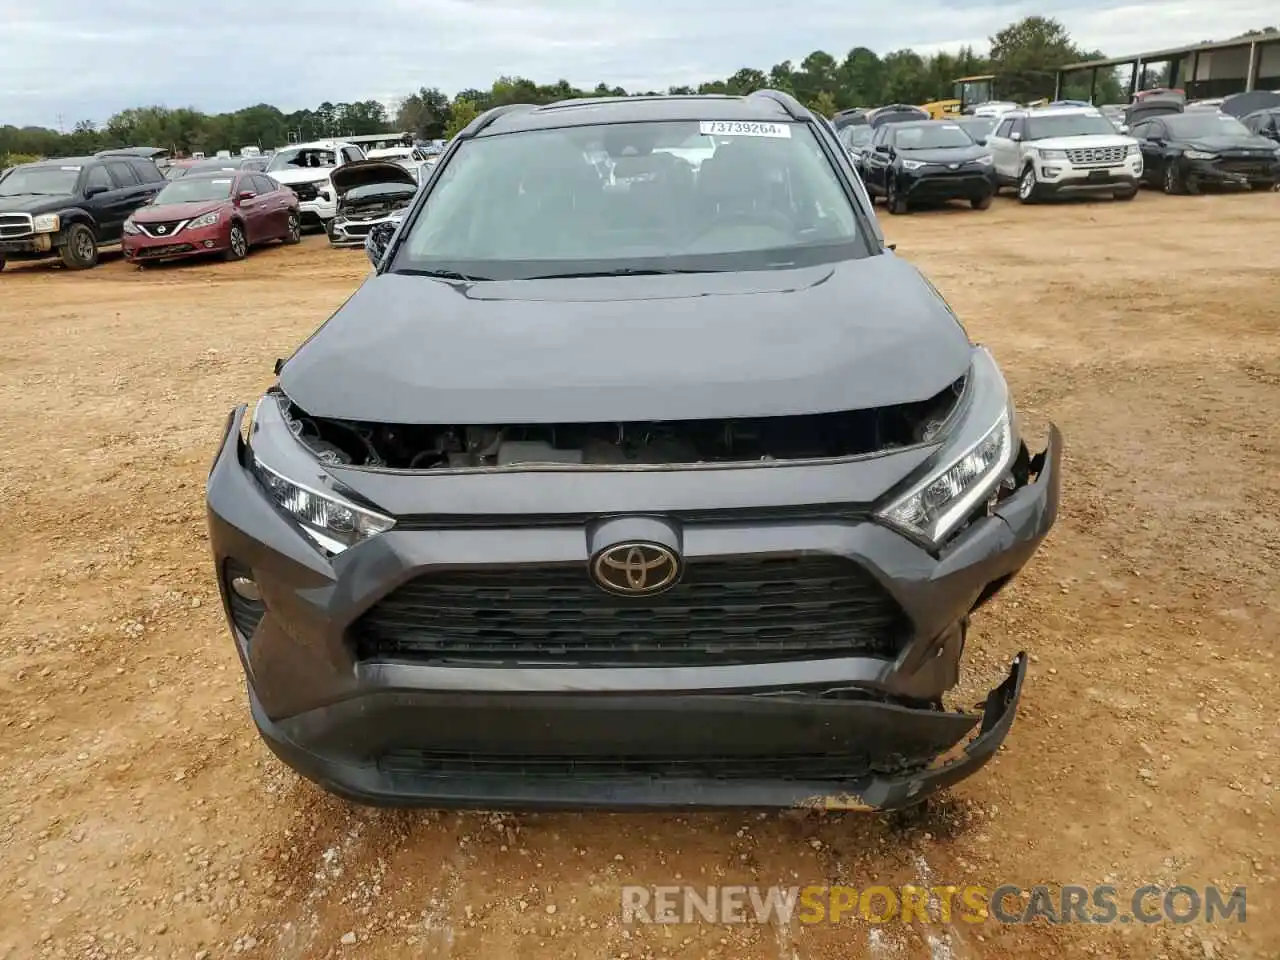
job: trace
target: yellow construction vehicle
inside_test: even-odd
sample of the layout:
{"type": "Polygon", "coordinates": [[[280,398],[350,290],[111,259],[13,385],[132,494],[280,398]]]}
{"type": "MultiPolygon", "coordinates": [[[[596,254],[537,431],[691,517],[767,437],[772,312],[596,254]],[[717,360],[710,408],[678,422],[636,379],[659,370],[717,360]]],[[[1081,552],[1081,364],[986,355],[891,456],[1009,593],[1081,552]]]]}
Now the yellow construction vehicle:
{"type": "Polygon", "coordinates": [[[934,101],[920,106],[935,119],[940,119],[961,114],[968,107],[996,99],[994,91],[996,75],[981,75],[955,79],[953,83],[953,98],[934,101]]]}

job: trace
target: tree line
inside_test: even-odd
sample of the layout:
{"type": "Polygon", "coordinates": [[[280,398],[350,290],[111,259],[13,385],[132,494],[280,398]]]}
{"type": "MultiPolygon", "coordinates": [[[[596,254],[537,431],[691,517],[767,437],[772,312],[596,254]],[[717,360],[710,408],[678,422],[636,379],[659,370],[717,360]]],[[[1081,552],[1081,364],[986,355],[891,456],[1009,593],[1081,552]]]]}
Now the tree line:
{"type": "MultiPolygon", "coordinates": [[[[998,97],[1023,102],[1053,96],[1056,70],[1064,64],[1105,57],[1101,51],[1080,49],[1060,21],[1034,15],[1011,24],[989,38],[990,48],[984,55],[968,47],[926,56],[906,48],[880,55],[865,47],[854,47],[841,59],[818,49],[797,64],[786,60],[767,69],[745,67],[721,80],[657,91],[630,91],[603,83],[585,91],[563,80],[543,85],[522,77],[499,77],[488,90],[466,89],[450,97],[437,88],[425,86],[403,98],[393,115],[377,100],[342,103],[325,102],[314,108],[286,113],[266,102],[223,114],[207,114],[193,108],[137,107],[119,112],[100,125],[84,120],[65,133],[41,127],[0,126],[0,162],[47,156],[71,156],[120,145],[160,146],[182,153],[236,150],[248,144],[270,149],[297,140],[405,131],[425,140],[449,138],[480,113],[492,106],[519,102],[542,103],[577,97],[703,93],[742,94],[765,87],[788,91],[813,110],[828,116],[840,109],[896,102],[919,103],[951,97],[955,78],[988,73],[998,75],[998,97]]],[[[1095,102],[1119,102],[1127,93],[1114,71],[1099,72],[1095,102]]],[[[1087,75],[1071,79],[1061,93],[1064,98],[1087,99],[1090,93],[1087,75]]],[[[1158,75],[1144,72],[1144,86],[1160,83],[1158,75]]],[[[1271,34],[1276,28],[1270,27],[1246,35],[1271,34]]]]}

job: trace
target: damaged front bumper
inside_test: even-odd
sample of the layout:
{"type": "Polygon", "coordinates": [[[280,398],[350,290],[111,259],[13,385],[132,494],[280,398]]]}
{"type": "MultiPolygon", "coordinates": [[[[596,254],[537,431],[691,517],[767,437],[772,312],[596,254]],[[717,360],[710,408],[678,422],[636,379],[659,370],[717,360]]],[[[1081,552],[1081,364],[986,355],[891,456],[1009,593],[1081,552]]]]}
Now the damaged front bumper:
{"type": "Polygon", "coordinates": [[[385,223],[398,225],[403,216],[403,210],[393,214],[379,217],[359,219],[350,218],[340,213],[330,223],[328,232],[330,243],[335,246],[362,246],[374,226],[385,223]]]}
{"type": "MultiPolygon", "coordinates": [[[[1052,426],[1046,451],[1031,459],[1027,482],[975,519],[937,554],[868,516],[776,515],[764,520],[697,513],[711,503],[761,503],[779,495],[778,479],[761,470],[726,471],[718,476],[595,474],[569,486],[551,473],[427,478],[373,473],[343,474],[370,485],[367,495],[400,517],[466,511],[478,495],[493,505],[539,504],[542,514],[497,516],[482,524],[403,524],[335,556],[324,556],[268,499],[252,473],[241,408],[232,414],[207,486],[210,539],[228,620],[245,669],[254,721],[271,749],[290,766],[335,794],[369,804],[498,808],[791,807],[889,809],[911,804],[976,772],[995,753],[1013,722],[1027,664],[1021,654],[978,713],[946,712],[941,697],[957,683],[970,614],[997,593],[1032,555],[1057,518],[1062,438],[1052,426]],[[585,568],[593,538],[659,522],[677,528],[686,561],[785,556],[836,558],[870,574],[903,614],[906,631],[894,652],[813,655],[780,661],[631,665],[472,660],[368,655],[353,638],[365,614],[408,583],[457,570],[585,568]],[[247,603],[230,586],[238,577],[251,580],[260,599],[247,603]],[[598,519],[583,521],[570,512],[585,508],[598,519]]],[[[920,454],[905,450],[863,463],[795,468],[786,489],[805,489],[819,499],[837,488],[849,496],[920,454]]]]}

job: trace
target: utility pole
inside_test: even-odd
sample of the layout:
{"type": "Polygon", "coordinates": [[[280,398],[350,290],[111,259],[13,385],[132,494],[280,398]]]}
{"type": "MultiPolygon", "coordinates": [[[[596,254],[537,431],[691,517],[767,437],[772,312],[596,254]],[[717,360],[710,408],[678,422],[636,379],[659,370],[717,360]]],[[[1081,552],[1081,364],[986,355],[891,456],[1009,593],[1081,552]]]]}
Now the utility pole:
{"type": "Polygon", "coordinates": [[[58,131],[61,136],[65,133],[64,128],[64,115],[58,112],[57,117],[58,131]]]}

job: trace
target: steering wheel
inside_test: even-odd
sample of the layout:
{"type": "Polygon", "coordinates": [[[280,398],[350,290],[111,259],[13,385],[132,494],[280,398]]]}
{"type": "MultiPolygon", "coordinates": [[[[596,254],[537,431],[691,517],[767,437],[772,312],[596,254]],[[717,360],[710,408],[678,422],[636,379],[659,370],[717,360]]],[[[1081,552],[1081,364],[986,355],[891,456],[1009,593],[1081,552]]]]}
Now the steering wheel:
{"type": "Polygon", "coordinates": [[[743,225],[772,228],[788,237],[792,236],[794,232],[793,224],[785,217],[776,211],[767,210],[765,211],[732,211],[722,214],[717,214],[707,225],[696,232],[689,240],[689,246],[693,246],[707,234],[728,225],[743,225]]]}

